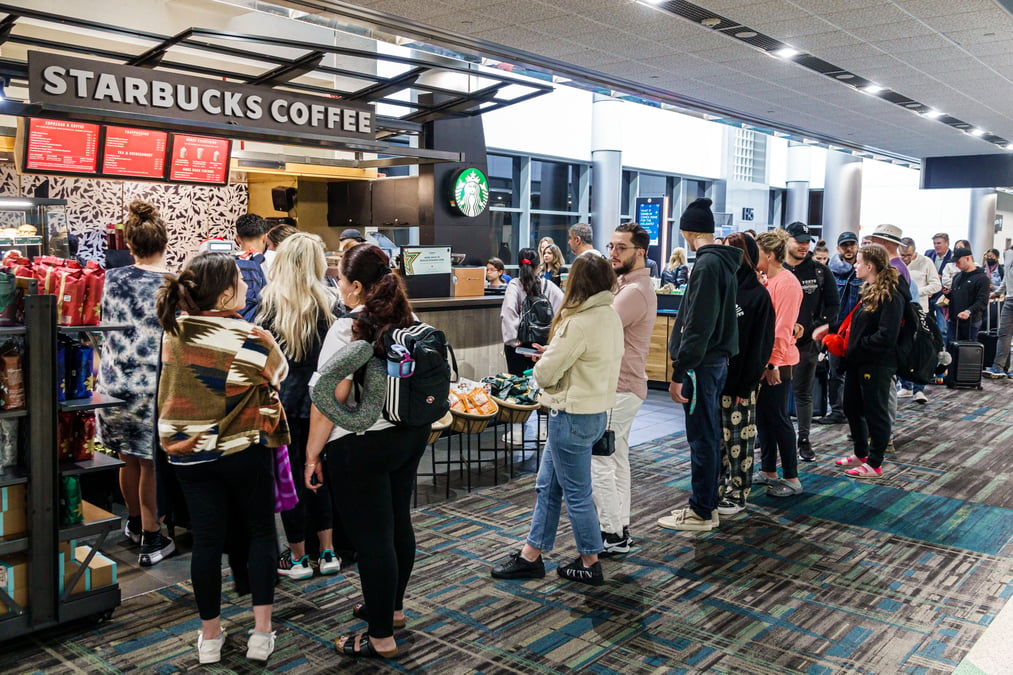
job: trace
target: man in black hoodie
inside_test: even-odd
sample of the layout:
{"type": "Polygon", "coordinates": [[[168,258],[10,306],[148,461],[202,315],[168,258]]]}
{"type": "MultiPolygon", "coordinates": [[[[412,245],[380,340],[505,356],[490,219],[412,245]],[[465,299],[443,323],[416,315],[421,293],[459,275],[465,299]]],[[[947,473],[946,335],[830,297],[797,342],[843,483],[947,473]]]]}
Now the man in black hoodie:
{"type": "Polygon", "coordinates": [[[741,249],[713,244],[715,226],[710,199],[702,198],[691,203],[680,218],[680,230],[690,249],[698,254],[670,339],[669,352],[672,359],[673,374],[669,390],[672,400],[683,405],[686,418],[686,433],[691,452],[692,494],[688,506],[658,520],[660,527],[675,530],[701,531],[714,529],[718,523],[718,486],[720,463],[719,399],[726,380],[729,359],[738,353],[738,331],[735,308],[737,285],[735,275],[742,257],[741,249]]]}
{"type": "Polygon", "coordinates": [[[968,340],[976,340],[985,311],[987,311],[990,288],[989,278],[981,268],[976,265],[971,250],[966,248],[958,248],[953,251],[953,261],[960,271],[953,279],[949,296],[950,302],[949,307],[950,311],[947,336],[949,341],[968,340]]]}
{"type": "Polygon", "coordinates": [[[814,461],[816,457],[809,440],[813,411],[812,392],[820,349],[812,339],[812,332],[817,327],[830,324],[832,330],[841,304],[835,277],[828,267],[814,260],[809,250],[811,236],[806,225],[800,222],[793,222],[785,228],[790,237],[787,248],[785,267],[795,274],[803,290],[803,299],[796,322],[802,326],[803,332],[796,342],[801,359],[794,369],[792,384],[798,429],[797,443],[799,458],[808,462],[814,461]]]}

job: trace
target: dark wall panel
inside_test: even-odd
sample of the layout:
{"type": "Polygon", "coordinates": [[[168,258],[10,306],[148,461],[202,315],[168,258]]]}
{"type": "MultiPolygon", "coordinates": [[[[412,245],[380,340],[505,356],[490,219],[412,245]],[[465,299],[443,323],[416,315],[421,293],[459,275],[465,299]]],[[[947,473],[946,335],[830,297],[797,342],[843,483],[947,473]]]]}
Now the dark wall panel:
{"type": "Polygon", "coordinates": [[[1013,153],[965,156],[934,157],[923,159],[921,171],[921,189],[937,188],[980,188],[1013,187],[1013,153]]]}

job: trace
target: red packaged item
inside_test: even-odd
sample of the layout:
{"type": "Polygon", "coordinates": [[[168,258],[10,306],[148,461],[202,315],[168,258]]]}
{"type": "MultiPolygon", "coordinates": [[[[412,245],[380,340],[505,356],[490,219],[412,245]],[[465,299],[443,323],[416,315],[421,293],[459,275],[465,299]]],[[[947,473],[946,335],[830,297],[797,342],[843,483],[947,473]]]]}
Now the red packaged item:
{"type": "Polygon", "coordinates": [[[82,314],[82,325],[98,325],[101,318],[100,314],[102,297],[104,288],[105,270],[99,265],[93,261],[89,261],[82,273],[85,289],[85,293],[82,314]]]}
{"type": "Polygon", "coordinates": [[[9,251],[4,256],[1,264],[18,277],[22,277],[33,278],[34,276],[32,261],[19,255],[16,251],[9,251]]]}
{"type": "Polygon", "coordinates": [[[78,421],[76,432],[76,437],[73,443],[73,449],[74,453],[73,457],[74,461],[90,460],[94,458],[95,439],[96,431],[96,419],[93,412],[86,412],[77,415],[78,421]]]}
{"type": "Polygon", "coordinates": [[[57,444],[58,462],[67,462],[74,461],[75,453],[75,443],[74,439],[77,434],[78,424],[78,414],[71,412],[58,412],[57,439],[57,444]]]}
{"type": "Polygon", "coordinates": [[[77,262],[49,256],[40,256],[35,259],[34,264],[35,275],[39,282],[39,293],[57,294],[57,324],[62,325],[82,325],[85,296],[85,282],[82,268],[77,262]]]}

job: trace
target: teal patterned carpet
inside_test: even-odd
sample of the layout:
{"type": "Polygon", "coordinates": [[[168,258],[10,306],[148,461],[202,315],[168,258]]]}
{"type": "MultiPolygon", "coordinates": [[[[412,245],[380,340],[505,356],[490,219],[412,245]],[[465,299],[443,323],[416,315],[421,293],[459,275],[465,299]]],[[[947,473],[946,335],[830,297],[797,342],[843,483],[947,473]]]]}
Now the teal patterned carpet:
{"type": "MultiPolygon", "coordinates": [[[[718,673],[949,673],[956,667],[1013,593],[1013,500],[1009,469],[1013,435],[1013,382],[986,382],[985,392],[953,392],[931,387],[928,407],[902,404],[894,455],[888,456],[883,481],[864,483],[848,479],[832,466],[832,458],[847,453],[846,427],[813,427],[818,462],[802,466],[805,495],[782,501],[754,493],[747,513],[725,519],[713,533],[679,534],[656,528],[655,518],[686,502],[689,479],[688,447],[680,434],[634,448],[634,551],[622,560],[605,562],[606,586],[597,589],[560,581],[554,565],[575,555],[567,525],[559,538],[559,550],[547,557],[548,577],[535,581],[495,582],[488,575],[489,566],[517,548],[527,529],[534,498],[532,477],[479,491],[461,499],[421,509],[415,514],[419,553],[407,601],[408,629],[400,633],[401,656],[397,662],[357,662],[337,656],[330,647],[335,635],[366,628],[349,611],[359,598],[356,575],[279,584],[276,608],[277,648],[268,665],[274,672],[603,673],[713,672],[718,673]]],[[[179,585],[128,600],[109,623],[49,632],[0,646],[0,672],[91,673],[141,672],[174,673],[198,669],[193,643],[198,623],[189,586],[179,585]]],[[[228,595],[223,616],[232,633],[221,665],[210,672],[257,672],[242,656],[253,613],[228,595]]]]}

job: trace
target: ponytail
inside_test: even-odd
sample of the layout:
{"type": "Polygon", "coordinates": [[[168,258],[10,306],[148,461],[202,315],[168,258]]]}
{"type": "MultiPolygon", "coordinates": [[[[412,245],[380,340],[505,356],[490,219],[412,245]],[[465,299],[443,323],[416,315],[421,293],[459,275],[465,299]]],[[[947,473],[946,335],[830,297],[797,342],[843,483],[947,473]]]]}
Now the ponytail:
{"type": "Polygon", "coordinates": [[[175,336],[179,334],[179,325],[176,318],[178,312],[183,301],[182,297],[183,293],[182,285],[177,279],[167,276],[164,285],[156,292],[156,310],[159,322],[165,332],[170,335],[175,336]]]}
{"type": "Polygon", "coordinates": [[[166,274],[165,284],[156,294],[156,310],[161,326],[166,333],[174,336],[178,335],[180,327],[176,317],[177,313],[182,312],[193,315],[214,309],[219,298],[225,291],[238,289],[239,270],[232,256],[226,253],[216,252],[206,252],[193,257],[176,279],[166,274]]]}
{"type": "Polygon", "coordinates": [[[519,281],[525,294],[535,296],[541,294],[541,284],[536,272],[540,259],[534,249],[528,248],[522,248],[518,254],[519,276],[519,281]]]}
{"type": "Polygon", "coordinates": [[[361,244],[348,250],[341,259],[341,274],[349,282],[358,281],[362,286],[362,309],[353,322],[352,333],[353,340],[364,340],[373,344],[374,354],[382,359],[386,351],[382,339],[383,334],[392,329],[410,327],[414,321],[413,312],[400,278],[391,272],[386,254],[376,245],[361,244]]]}

